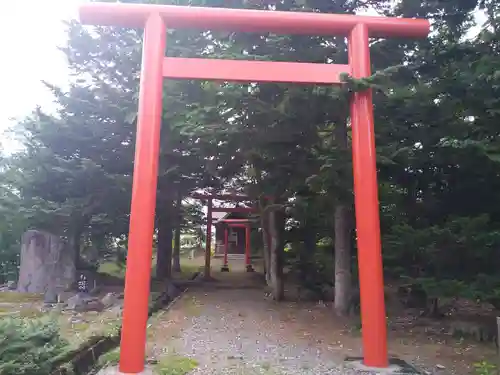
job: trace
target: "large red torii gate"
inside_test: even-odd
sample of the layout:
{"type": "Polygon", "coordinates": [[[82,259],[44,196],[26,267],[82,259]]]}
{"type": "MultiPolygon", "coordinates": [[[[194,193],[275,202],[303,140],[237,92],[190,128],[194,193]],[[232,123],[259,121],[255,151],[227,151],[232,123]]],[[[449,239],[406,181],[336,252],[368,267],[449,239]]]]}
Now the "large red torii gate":
{"type": "MultiPolygon", "coordinates": [[[[141,372],[144,368],[145,344],[156,194],[163,83],[163,78],[266,82],[289,82],[319,84],[341,84],[340,73],[349,73],[355,78],[371,76],[369,37],[426,37],[431,26],[427,20],[331,14],[156,5],[112,3],[91,3],[80,6],[80,20],[86,24],[144,28],[144,35],[132,196],[120,360],[120,372],[131,374],[141,372]],[[348,37],[348,65],[284,62],[218,60],[214,59],[192,59],[165,57],[167,27],[253,32],[270,32],[284,34],[328,35],[344,35],[348,37]]],[[[376,367],[388,366],[386,335],[386,326],[381,249],[372,98],[371,89],[354,93],[351,102],[352,145],[362,324],[364,365],[376,367]]]]}

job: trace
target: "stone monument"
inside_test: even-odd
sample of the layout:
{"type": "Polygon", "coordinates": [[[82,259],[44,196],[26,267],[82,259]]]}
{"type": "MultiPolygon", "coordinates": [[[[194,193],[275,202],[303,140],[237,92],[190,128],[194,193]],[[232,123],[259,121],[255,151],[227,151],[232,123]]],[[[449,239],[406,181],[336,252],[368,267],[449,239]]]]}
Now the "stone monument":
{"type": "Polygon", "coordinates": [[[19,279],[17,285],[17,292],[34,293],[58,293],[71,288],[76,276],[75,257],[73,249],[64,242],[59,236],[40,230],[29,230],[22,236],[21,247],[20,268],[19,279]]]}

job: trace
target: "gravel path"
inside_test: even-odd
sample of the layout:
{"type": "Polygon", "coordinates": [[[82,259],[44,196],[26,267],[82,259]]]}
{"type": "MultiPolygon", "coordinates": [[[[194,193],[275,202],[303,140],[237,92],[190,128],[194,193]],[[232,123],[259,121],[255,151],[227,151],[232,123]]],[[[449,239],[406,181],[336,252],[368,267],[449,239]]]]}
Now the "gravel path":
{"type": "Polygon", "coordinates": [[[194,358],[199,362],[199,367],[191,373],[195,375],[224,374],[251,375],[256,374],[276,375],[280,374],[341,374],[339,361],[335,354],[319,345],[311,346],[309,341],[290,335],[280,313],[272,308],[275,303],[264,300],[262,291],[248,290],[224,290],[223,294],[212,291],[208,294],[199,293],[193,297],[200,309],[199,313],[192,317],[190,323],[174,344],[177,353],[194,358]]]}
{"type": "MultiPolygon", "coordinates": [[[[352,372],[342,368],[343,361],[346,356],[359,356],[361,352],[361,336],[351,321],[333,317],[330,307],[315,304],[286,302],[276,303],[265,296],[261,283],[247,274],[232,273],[216,275],[219,282],[189,286],[190,290],[167,311],[163,311],[151,319],[148,332],[148,358],[155,361],[170,354],[195,359],[199,366],[189,374],[194,375],[258,375],[286,375],[347,374],[352,372]]],[[[472,365],[483,357],[484,351],[480,346],[467,346],[452,342],[440,342],[408,332],[391,332],[389,334],[389,355],[404,360],[430,375],[462,375],[471,373],[472,365]]]]}

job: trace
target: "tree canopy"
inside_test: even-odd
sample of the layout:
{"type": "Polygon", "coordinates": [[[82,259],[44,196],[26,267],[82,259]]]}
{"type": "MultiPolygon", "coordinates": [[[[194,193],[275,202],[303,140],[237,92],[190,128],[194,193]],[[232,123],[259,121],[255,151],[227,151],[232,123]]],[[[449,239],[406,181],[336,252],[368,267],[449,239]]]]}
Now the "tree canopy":
{"type": "MultiPolygon", "coordinates": [[[[399,2],[370,0],[299,0],[263,1],[235,0],[229,4],[211,0],[190,5],[350,14],[369,9],[385,16],[425,17],[432,21],[432,33],[426,40],[376,39],[371,41],[372,64],[379,80],[374,97],[375,123],[384,264],[387,277],[420,280],[436,289],[454,282],[459,293],[492,300],[494,292],[484,297],[484,285],[500,291],[500,280],[495,275],[500,247],[500,145],[498,139],[500,107],[499,17],[499,5],[493,1],[475,0],[437,1],[404,0],[399,2]],[[484,15],[485,24],[476,24],[477,15],[484,15]]],[[[333,283],[333,253],[345,257],[354,275],[356,254],[354,226],[349,93],[341,88],[262,83],[219,83],[184,80],[165,82],[157,211],[159,227],[172,213],[176,196],[186,197],[195,189],[242,191],[256,198],[270,194],[287,207],[284,241],[293,244],[286,256],[290,263],[315,268],[333,283]]],[[[68,91],[48,84],[60,109],[54,114],[38,109],[15,127],[25,146],[21,152],[3,158],[0,208],[4,214],[0,230],[0,266],[16,263],[15,247],[22,231],[29,227],[42,227],[65,236],[79,246],[85,241],[103,249],[110,240],[127,238],[133,164],[142,31],[105,27],[87,28],[73,21],[68,24],[68,43],[60,50],[66,55],[72,75],[68,91]]],[[[171,56],[333,63],[347,63],[347,46],[343,37],[329,37],[175,30],[169,31],[167,54],[171,56]]],[[[186,223],[200,222],[200,207],[185,201],[186,223]]]]}

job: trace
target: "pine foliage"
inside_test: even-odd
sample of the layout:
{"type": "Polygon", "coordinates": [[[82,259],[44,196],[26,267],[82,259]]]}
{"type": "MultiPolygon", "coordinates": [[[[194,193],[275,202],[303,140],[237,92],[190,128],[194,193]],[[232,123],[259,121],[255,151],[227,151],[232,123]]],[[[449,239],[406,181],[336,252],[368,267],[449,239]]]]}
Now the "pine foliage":
{"type": "Polygon", "coordinates": [[[61,358],[69,352],[70,347],[67,341],[61,337],[59,328],[56,322],[45,318],[32,319],[20,318],[3,318],[0,322],[0,375],[49,375],[54,369],[54,364],[58,362],[61,358]]]}

